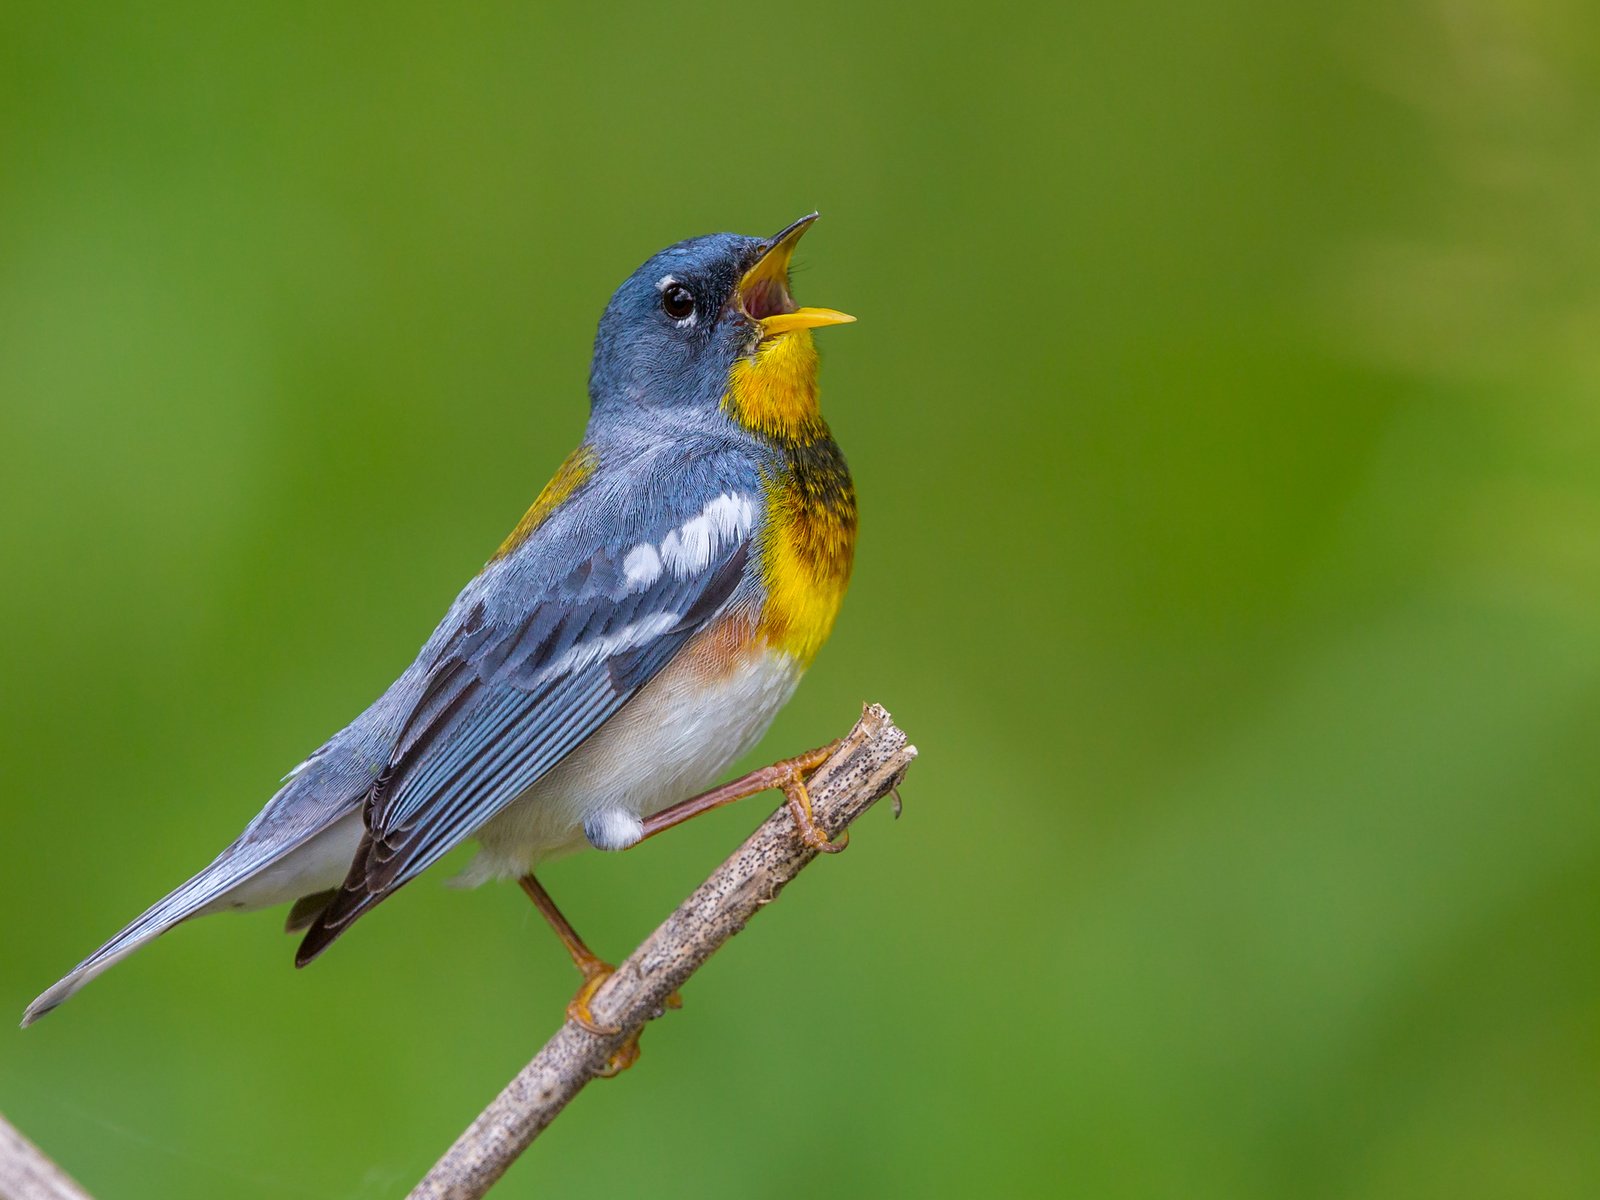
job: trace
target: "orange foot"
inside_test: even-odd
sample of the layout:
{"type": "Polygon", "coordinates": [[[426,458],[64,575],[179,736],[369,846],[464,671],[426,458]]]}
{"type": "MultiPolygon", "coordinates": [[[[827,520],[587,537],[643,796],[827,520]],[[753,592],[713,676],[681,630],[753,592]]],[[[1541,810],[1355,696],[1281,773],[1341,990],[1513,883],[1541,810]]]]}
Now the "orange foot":
{"type": "Polygon", "coordinates": [[[566,1011],[568,1018],[586,1030],[598,1036],[610,1036],[620,1032],[620,1027],[604,1025],[597,1022],[589,1005],[603,983],[615,972],[615,967],[597,958],[578,964],[585,980],[568,1005],[566,1011]]]}
{"type": "MultiPolygon", "coordinates": [[[[585,980],[566,1008],[568,1019],[596,1036],[609,1037],[621,1032],[621,1027],[601,1024],[595,1018],[589,1004],[607,978],[614,974],[616,968],[597,957],[579,965],[585,980]]],[[[634,1031],[610,1057],[605,1068],[599,1072],[601,1078],[613,1077],[634,1064],[640,1056],[639,1037],[643,1029],[634,1031]]],[[[673,992],[665,1002],[667,1008],[674,1009],[682,1008],[681,994],[673,992]]]]}
{"type": "Polygon", "coordinates": [[[777,765],[784,773],[779,785],[785,796],[787,805],[802,841],[809,847],[822,853],[838,853],[846,849],[849,843],[848,830],[844,831],[836,843],[815,821],[806,784],[807,765],[814,771],[816,764],[805,764],[804,759],[794,759],[777,765]]]}

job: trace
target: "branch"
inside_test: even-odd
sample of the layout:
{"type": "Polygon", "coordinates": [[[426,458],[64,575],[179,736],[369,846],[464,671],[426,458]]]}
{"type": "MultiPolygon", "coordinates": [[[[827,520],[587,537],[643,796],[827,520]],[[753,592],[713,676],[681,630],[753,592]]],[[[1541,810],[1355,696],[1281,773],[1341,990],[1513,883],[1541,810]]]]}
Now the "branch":
{"type": "Polygon", "coordinates": [[[89,1194],[0,1115],[0,1196],[8,1200],[90,1200],[89,1194]]]}
{"type": "MultiPolygon", "coordinates": [[[[609,1059],[650,1020],[663,1014],[669,998],[714,953],[818,855],[798,838],[788,810],[781,805],[609,978],[590,1002],[597,1023],[620,1030],[612,1036],[596,1035],[569,1020],[470,1125],[410,1194],[410,1200],[476,1200],[488,1190],[589,1081],[605,1071],[609,1059]]],[[[808,781],[815,822],[834,837],[900,782],[916,752],[882,706],[870,705],[838,749],[808,781]]]]}

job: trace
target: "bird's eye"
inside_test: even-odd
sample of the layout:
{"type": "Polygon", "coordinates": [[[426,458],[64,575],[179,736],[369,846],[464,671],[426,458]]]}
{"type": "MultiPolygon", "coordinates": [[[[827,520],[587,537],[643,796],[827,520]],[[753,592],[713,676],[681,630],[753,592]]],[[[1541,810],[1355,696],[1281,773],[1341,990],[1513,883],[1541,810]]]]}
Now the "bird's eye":
{"type": "Polygon", "coordinates": [[[684,320],[694,313],[694,298],[688,289],[682,285],[674,283],[663,290],[661,301],[664,312],[674,320],[684,320]]]}

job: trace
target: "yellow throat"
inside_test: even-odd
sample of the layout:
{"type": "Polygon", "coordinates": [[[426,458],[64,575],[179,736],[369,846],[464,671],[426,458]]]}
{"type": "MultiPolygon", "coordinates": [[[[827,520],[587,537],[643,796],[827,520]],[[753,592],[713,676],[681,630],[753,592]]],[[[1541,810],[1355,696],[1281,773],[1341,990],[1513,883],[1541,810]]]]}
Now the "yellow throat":
{"type": "Polygon", "coordinates": [[[810,330],[801,328],[764,339],[753,355],[734,364],[723,406],[731,419],[772,443],[781,454],[781,465],[764,476],[766,520],[761,549],[763,581],[768,594],[757,631],[770,645],[807,666],[829,636],[850,578],[857,527],[857,510],[853,486],[845,460],[822,417],[818,397],[818,359],[810,330]]]}

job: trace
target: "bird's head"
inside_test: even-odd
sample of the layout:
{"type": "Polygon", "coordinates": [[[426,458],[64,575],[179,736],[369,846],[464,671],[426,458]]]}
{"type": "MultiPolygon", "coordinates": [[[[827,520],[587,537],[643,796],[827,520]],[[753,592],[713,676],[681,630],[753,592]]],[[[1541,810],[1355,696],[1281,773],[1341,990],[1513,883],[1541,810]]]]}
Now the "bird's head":
{"type": "Polygon", "coordinates": [[[740,401],[739,393],[765,393],[771,385],[792,388],[809,382],[810,402],[814,408],[816,360],[810,329],[855,320],[832,309],[797,307],[789,290],[789,265],[796,244],[818,215],[812,212],[768,239],[720,233],[679,242],[651,257],[618,288],[602,316],[596,340],[590,386],[591,401],[596,414],[638,409],[727,407],[737,420],[748,405],[740,401]]]}

